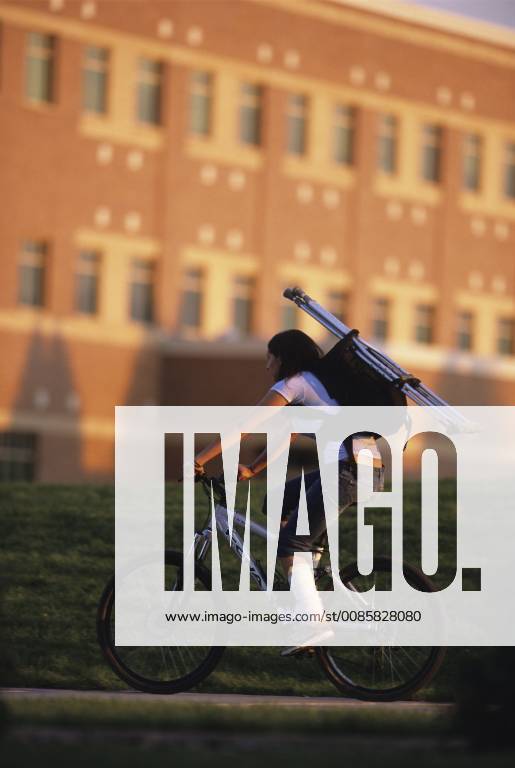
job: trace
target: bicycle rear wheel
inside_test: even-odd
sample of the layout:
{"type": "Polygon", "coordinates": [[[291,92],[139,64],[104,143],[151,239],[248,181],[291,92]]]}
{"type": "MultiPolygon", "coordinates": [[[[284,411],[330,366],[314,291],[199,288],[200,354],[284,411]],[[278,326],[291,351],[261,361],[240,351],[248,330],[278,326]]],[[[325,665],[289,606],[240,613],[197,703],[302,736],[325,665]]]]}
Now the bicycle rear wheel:
{"type": "MultiPolygon", "coordinates": [[[[114,645],[115,584],[113,576],[107,584],[100,600],[97,613],[97,632],[98,640],[105,658],[117,676],[136,689],[145,692],[163,694],[172,694],[187,690],[197,685],[211,673],[220,660],[225,648],[216,646],[209,647],[183,646],[118,646],[114,645]]],[[[171,585],[182,582],[182,556],[179,552],[165,551],[165,571],[166,583],[171,585]]],[[[196,563],[196,589],[211,589],[211,574],[202,564],[196,563]]]]}
{"type": "MultiPolygon", "coordinates": [[[[328,679],[345,695],[363,700],[376,701],[390,701],[408,698],[423,686],[428,684],[438,671],[445,655],[446,649],[442,647],[408,646],[350,646],[348,647],[320,647],[315,649],[320,664],[328,679]]],[[[372,584],[378,573],[389,573],[391,565],[389,557],[375,558],[373,573],[367,576],[360,575],[356,563],[339,572],[342,582],[346,585],[353,585],[362,591],[372,584]]],[[[410,584],[421,591],[428,592],[434,591],[434,587],[426,576],[412,565],[404,564],[405,577],[410,584]]]]}

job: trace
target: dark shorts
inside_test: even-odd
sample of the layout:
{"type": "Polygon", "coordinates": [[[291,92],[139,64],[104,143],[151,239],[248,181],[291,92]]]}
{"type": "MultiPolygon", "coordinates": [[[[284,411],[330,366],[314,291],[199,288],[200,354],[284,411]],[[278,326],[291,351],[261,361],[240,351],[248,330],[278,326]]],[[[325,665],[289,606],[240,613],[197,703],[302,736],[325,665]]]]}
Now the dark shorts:
{"type": "MultiPolygon", "coordinates": [[[[316,551],[320,550],[321,540],[326,531],[324,509],[320,475],[317,470],[304,475],[304,481],[306,492],[306,503],[308,515],[310,535],[301,535],[296,533],[298,512],[301,484],[301,476],[294,478],[286,483],[283,503],[282,516],[283,520],[287,519],[287,523],[281,530],[279,537],[278,557],[292,556],[295,552],[316,551]]],[[[357,501],[357,479],[355,474],[346,463],[340,466],[338,485],[339,493],[338,506],[339,514],[357,501]]],[[[374,477],[373,482],[374,491],[381,491],[384,487],[384,467],[373,469],[374,477]]]]}

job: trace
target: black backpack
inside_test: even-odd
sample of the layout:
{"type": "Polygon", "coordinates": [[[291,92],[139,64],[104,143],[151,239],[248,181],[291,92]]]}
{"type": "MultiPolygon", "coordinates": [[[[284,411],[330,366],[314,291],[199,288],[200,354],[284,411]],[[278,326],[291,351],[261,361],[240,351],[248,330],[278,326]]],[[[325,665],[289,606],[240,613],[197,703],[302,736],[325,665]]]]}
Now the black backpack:
{"type": "MultiPolygon", "coordinates": [[[[407,406],[406,396],[399,387],[399,383],[388,381],[376,370],[356,355],[353,348],[353,341],[358,332],[352,331],[339,341],[321,358],[316,374],[327,390],[329,395],[342,405],[371,406],[407,406]]],[[[405,419],[405,412],[393,411],[392,428],[398,428],[405,419]]],[[[348,454],[353,463],[354,457],[352,446],[353,436],[351,435],[344,442],[348,454]]],[[[377,433],[361,432],[358,434],[380,437],[377,433]]]]}

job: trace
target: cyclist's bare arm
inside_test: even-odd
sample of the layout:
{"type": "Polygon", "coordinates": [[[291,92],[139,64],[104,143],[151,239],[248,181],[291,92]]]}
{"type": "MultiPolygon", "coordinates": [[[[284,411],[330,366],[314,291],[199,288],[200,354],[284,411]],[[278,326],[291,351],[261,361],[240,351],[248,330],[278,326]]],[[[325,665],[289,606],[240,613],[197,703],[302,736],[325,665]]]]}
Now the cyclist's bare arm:
{"type": "MultiPolygon", "coordinates": [[[[244,464],[239,466],[238,479],[248,479],[262,472],[267,467],[267,449],[265,448],[247,468],[244,464]]],[[[259,406],[264,405],[268,405],[281,406],[288,405],[288,401],[280,394],[270,390],[258,404],[259,406]]],[[[299,435],[293,434],[289,440],[290,444],[296,440],[299,435]]]]}
{"type": "MultiPolygon", "coordinates": [[[[195,464],[199,469],[203,468],[205,464],[218,456],[222,451],[221,441],[217,439],[200,451],[195,458],[195,464]]],[[[284,406],[289,403],[283,396],[273,390],[269,390],[262,399],[258,402],[257,406],[284,406]]],[[[246,439],[250,433],[241,433],[241,440],[246,439]]],[[[266,465],[266,461],[262,468],[257,471],[261,471],[266,465]]],[[[262,453],[266,456],[266,450],[262,453]]]]}

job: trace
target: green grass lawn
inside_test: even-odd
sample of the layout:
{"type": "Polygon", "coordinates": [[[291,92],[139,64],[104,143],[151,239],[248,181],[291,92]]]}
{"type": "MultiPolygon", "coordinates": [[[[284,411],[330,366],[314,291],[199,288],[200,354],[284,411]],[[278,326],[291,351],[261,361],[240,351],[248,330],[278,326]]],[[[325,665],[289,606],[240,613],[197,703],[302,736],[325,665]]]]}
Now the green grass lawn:
{"type": "Polygon", "coordinates": [[[410,768],[414,765],[423,768],[502,768],[513,765],[513,750],[474,752],[454,730],[452,718],[446,713],[412,710],[356,708],[334,709],[253,706],[249,707],[193,704],[175,698],[147,701],[123,697],[115,700],[89,701],[78,699],[10,700],[7,704],[10,721],[15,726],[0,742],[0,763],[7,768],[22,768],[34,764],[44,768],[73,763],[76,768],[145,766],[156,768],[174,763],[182,767],[225,766],[230,761],[243,764],[248,768],[257,768],[263,765],[287,768],[314,764],[331,766],[338,762],[349,762],[358,768],[410,768]]]}
{"type": "MultiPolygon", "coordinates": [[[[96,606],[104,585],[113,570],[114,554],[114,492],[112,487],[90,486],[43,486],[19,484],[0,486],[1,593],[2,629],[0,654],[3,685],[114,689],[126,687],[106,665],[97,645],[95,629],[96,606]]],[[[324,677],[316,662],[309,659],[281,659],[276,648],[228,648],[219,666],[202,687],[207,691],[310,695],[337,695],[336,691],[324,677]]],[[[466,656],[486,655],[487,650],[459,648],[450,650],[443,667],[431,686],[417,696],[435,700],[452,700],[457,660],[466,656]]],[[[178,541],[177,511],[180,500],[176,485],[167,487],[167,543],[178,541]]],[[[415,539],[416,486],[411,486],[406,495],[405,507],[408,524],[407,543],[415,539]]],[[[445,493],[441,510],[445,527],[448,515],[445,493]]],[[[351,511],[342,521],[342,526],[352,526],[351,511]]],[[[238,562],[234,560],[231,566],[236,579],[238,562]]]]}
{"type": "Polygon", "coordinates": [[[5,702],[8,719],[18,725],[45,726],[70,726],[87,729],[97,728],[110,729],[156,729],[168,732],[201,731],[226,732],[230,734],[251,732],[306,735],[321,733],[340,736],[346,734],[381,734],[390,736],[429,735],[445,735],[451,733],[452,717],[448,711],[409,710],[383,707],[376,709],[367,707],[345,708],[275,706],[261,705],[241,706],[229,704],[217,705],[185,701],[176,697],[164,697],[157,700],[141,700],[138,696],[111,698],[100,700],[67,697],[63,699],[51,697],[40,699],[18,696],[5,702]]]}
{"type": "Polygon", "coordinates": [[[365,768],[410,768],[415,764],[421,768],[437,765],[441,768],[499,768],[513,764],[513,751],[475,753],[455,731],[452,716],[447,712],[391,708],[337,708],[210,705],[187,702],[174,697],[144,702],[136,696],[96,701],[74,698],[16,699],[5,702],[9,720],[14,726],[0,742],[0,763],[7,768],[23,767],[34,764],[44,767],[71,763],[78,768],[92,766],[147,766],[151,768],[169,765],[171,761],[181,766],[224,766],[229,761],[243,761],[248,768],[257,768],[263,764],[285,768],[302,765],[332,765],[343,760],[365,768]]]}
{"type": "Polygon", "coordinates": [[[112,736],[106,742],[81,740],[77,743],[56,742],[24,743],[9,738],[0,750],[3,768],[25,768],[36,764],[40,768],[53,768],[57,765],[72,765],[77,768],[134,768],[167,768],[171,763],[182,768],[225,768],[229,765],[243,765],[247,768],[277,767],[284,768],[296,768],[315,765],[331,766],[349,763],[355,768],[422,768],[510,768],[513,764],[513,753],[474,753],[467,749],[445,744],[435,747],[434,743],[417,740],[404,743],[359,737],[351,741],[339,738],[327,737],[300,741],[276,738],[272,742],[268,736],[262,742],[250,733],[246,741],[238,744],[224,742],[223,738],[209,736],[195,744],[189,743],[156,744],[151,742],[121,741],[112,736]]]}

